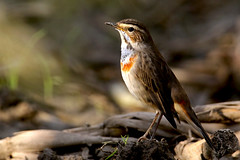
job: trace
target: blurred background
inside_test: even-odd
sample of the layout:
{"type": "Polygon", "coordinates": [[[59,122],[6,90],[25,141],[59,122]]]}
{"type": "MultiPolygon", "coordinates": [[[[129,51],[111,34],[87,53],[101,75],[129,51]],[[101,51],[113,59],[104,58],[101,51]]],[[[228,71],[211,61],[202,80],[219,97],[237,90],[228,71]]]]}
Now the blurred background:
{"type": "Polygon", "coordinates": [[[93,0],[89,1],[79,0],[2,0],[0,4],[0,122],[1,138],[11,135],[14,131],[43,128],[61,129],[99,123],[108,117],[117,114],[138,111],[155,111],[144,107],[129,94],[121,78],[119,61],[120,57],[120,35],[113,29],[103,24],[107,21],[114,22],[127,18],[134,18],[140,20],[146,25],[159,49],[188,93],[193,106],[217,102],[240,100],[240,0],[224,0],[220,1],[210,0],[195,1],[187,0],[177,0],[173,1],[163,0],[134,0],[130,1],[126,0],[93,0]]]}

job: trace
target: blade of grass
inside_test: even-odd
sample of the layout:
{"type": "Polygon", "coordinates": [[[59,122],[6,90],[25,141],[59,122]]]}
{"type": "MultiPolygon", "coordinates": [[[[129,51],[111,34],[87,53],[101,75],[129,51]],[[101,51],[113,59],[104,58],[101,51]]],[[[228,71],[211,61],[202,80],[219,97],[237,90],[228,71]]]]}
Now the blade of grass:
{"type": "Polygon", "coordinates": [[[14,69],[10,69],[7,77],[8,83],[9,88],[13,90],[16,90],[18,87],[19,76],[17,71],[14,69]]]}
{"type": "Polygon", "coordinates": [[[114,152],[110,154],[105,160],[107,160],[112,157],[114,156],[114,155],[118,150],[118,148],[117,148],[113,151],[114,152]]]}

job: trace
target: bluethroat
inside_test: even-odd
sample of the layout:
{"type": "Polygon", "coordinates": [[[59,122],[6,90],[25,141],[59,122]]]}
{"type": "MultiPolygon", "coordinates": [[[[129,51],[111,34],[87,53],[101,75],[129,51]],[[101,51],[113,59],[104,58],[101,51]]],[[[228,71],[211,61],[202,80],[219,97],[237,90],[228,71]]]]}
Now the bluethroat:
{"type": "Polygon", "coordinates": [[[205,139],[208,145],[212,148],[214,148],[212,143],[208,135],[202,126],[191,106],[190,101],[185,91],[163,57],[160,53],[153,41],[152,37],[147,29],[143,24],[138,21],[134,19],[125,19],[120,21],[115,24],[108,22],[104,23],[113,27],[119,32],[121,39],[121,58],[120,62],[121,66],[121,73],[124,81],[130,93],[144,104],[153,108],[156,110],[156,115],[147,131],[139,140],[146,139],[146,138],[156,121],[158,126],[163,114],[166,118],[174,128],[177,128],[176,124],[175,119],[180,123],[179,116],[185,120],[201,133],[201,134],[205,139]]]}

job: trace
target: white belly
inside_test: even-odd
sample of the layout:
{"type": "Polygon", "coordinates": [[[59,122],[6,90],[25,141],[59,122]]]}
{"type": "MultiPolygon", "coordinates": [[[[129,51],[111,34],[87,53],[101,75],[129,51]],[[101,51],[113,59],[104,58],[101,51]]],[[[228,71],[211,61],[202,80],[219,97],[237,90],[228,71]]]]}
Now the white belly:
{"type": "Polygon", "coordinates": [[[136,75],[137,73],[136,66],[133,66],[131,70],[128,72],[123,72],[123,71],[121,72],[122,76],[123,79],[129,91],[135,98],[140,100],[140,101],[144,100],[142,98],[144,89],[143,85],[142,85],[140,80],[138,79],[136,75]]]}

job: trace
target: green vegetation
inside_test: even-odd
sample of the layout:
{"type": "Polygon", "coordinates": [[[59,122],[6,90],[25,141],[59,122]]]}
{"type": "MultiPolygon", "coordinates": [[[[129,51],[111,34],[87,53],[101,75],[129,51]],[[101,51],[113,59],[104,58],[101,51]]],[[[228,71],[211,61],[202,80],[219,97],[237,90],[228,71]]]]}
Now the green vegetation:
{"type": "MultiPolygon", "coordinates": [[[[104,160],[107,160],[111,158],[117,153],[118,149],[119,148],[115,148],[115,150],[104,160]]],[[[121,136],[122,140],[126,146],[127,142],[127,141],[129,137],[129,135],[124,135],[126,136],[121,136]]]]}

